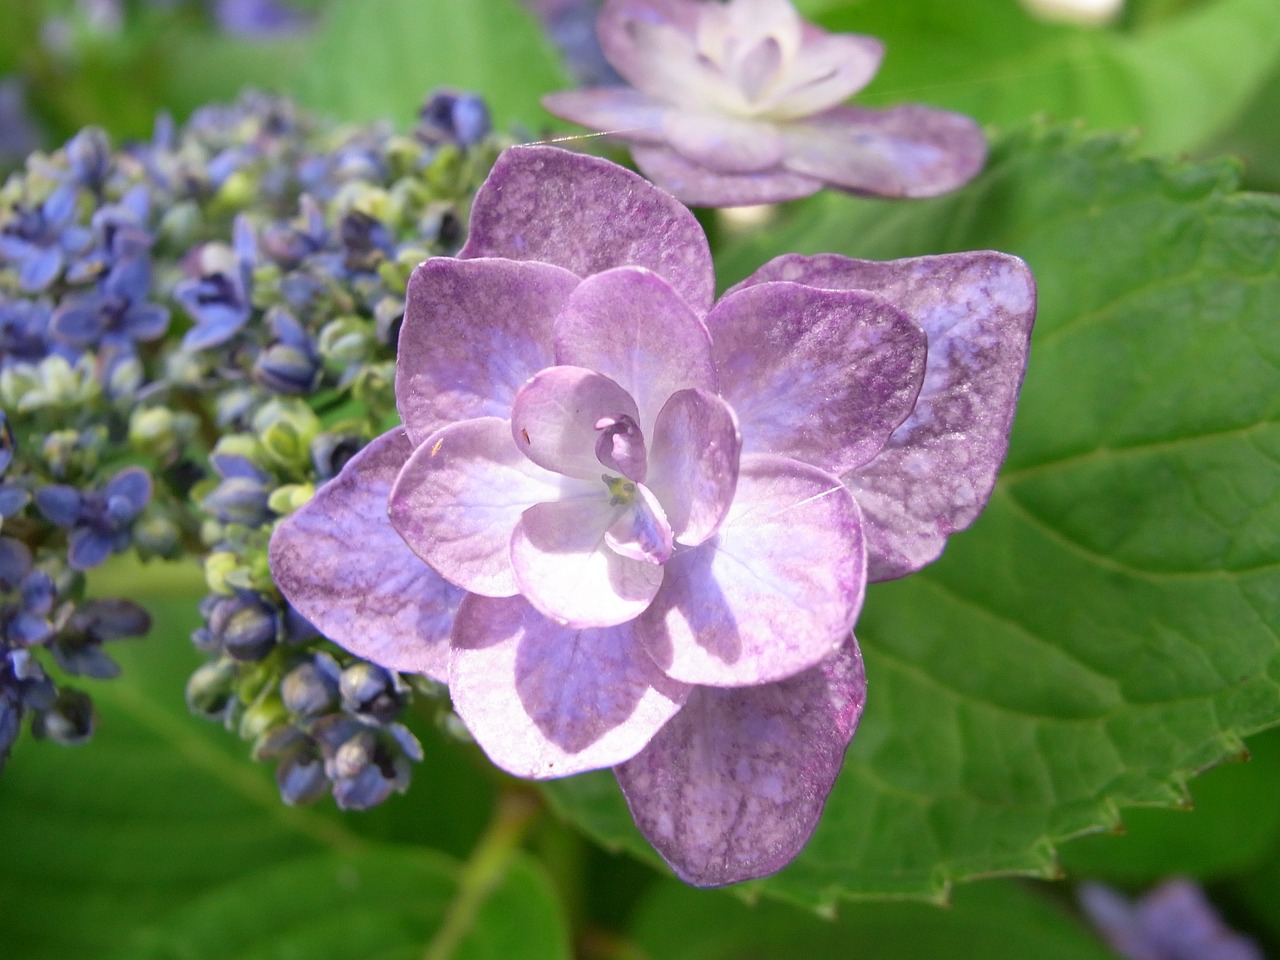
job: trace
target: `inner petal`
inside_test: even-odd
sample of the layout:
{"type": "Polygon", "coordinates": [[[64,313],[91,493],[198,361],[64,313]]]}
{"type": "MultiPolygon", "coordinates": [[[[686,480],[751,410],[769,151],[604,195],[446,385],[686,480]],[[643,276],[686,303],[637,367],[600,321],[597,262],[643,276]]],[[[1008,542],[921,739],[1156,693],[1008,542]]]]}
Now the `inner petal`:
{"type": "MultiPolygon", "coordinates": [[[[599,442],[601,438],[599,424],[605,420],[636,424],[638,413],[635,400],[612,379],[582,367],[558,366],[542,370],[527,382],[517,394],[512,412],[511,429],[517,448],[534,463],[562,475],[595,481],[600,475],[599,442]]],[[[643,440],[636,426],[640,447],[638,452],[641,475],[644,467],[643,440]]],[[[629,460],[633,469],[638,465],[633,452],[629,460]]]]}
{"type": "Polygon", "coordinates": [[[660,504],[649,489],[639,484],[614,481],[609,484],[611,489],[619,489],[613,500],[626,508],[605,533],[605,542],[615,553],[627,558],[657,565],[663,564],[671,557],[674,546],[673,531],[660,504]]]}
{"type": "Polygon", "coordinates": [[[630,480],[642,483],[647,471],[647,456],[643,434],[634,418],[626,414],[620,413],[599,418],[594,427],[600,433],[595,448],[596,456],[600,463],[622,474],[630,480]]]}

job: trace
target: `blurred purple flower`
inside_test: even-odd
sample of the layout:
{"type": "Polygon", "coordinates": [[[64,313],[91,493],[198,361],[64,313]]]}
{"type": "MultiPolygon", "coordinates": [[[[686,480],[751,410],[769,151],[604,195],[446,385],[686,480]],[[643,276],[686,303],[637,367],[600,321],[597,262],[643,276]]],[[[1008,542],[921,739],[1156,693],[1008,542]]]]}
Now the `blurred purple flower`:
{"type": "Polygon", "coordinates": [[[69,260],[88,249],[92,240],[91,232],[77,223],[77,192],[74,184],[64,183],[53,190],[38,207],[15,207],[9,220],[0,227],[0,263],[12,263],[18,268],[19,282],[23,291],[38,292],[48,289],[58,277],[69,260]]]}
{"type": "Polygon", "coordinates": [[[299,33],[310,25],[311,20],[299,10],[280,0],[216,0],[213,4],[213,14],[219,29],[230,35],[254,39],[275,38],[299,33]]]}
{"type": "Polygon", "coordinates": [[[100,565],[114,552],[122,552],[130,543],[132,525],[151,498],[152,484],[150,475],[141,467],[126,467],[115,474],[101,489],[85,492],[66,484],[51,484],[36,490],[35,504],[48,520],[56,526],[69,529],[68,564],[73,570],[84,571],[100,565]]]}
{"type": "Polygon", "coordinates": [[[1162,884],[1132,904],[1122,895],[1102,884],[1090,883],[1082,885],[1078,895],[1083,910],[1111,947],[1127,960],[1263,960],[1263,954],[1253,942],[1226,927],[1198,885],[1186,879],[1173,879],[1162,884]]]}
{"type": "Polygon", "coordinates": [[[598,35],[606,58],[630,85],[558,92],[543,99],[550,112],[597,130],[610,131],[631,144],[634,163],[653,181],[690,205],[725,206],[777,202],[807,196],[828,185],[856,193],[892,197],[928,197],[958,188],[978,173],[985,162],[986,145],[979,127],[967,117],[914,104],[876,111],[841,104],[874,77],[884,52],[880,40],[855,34],[830,34],[802,21],[787,0],[606,0],[598,20],[598,35]]]}
{"type": "Polygon", "coordinates": [[[524,147],[506,151],[475,198],[469,239],[458,259],[429,259],[412,276],[401,338],[395,391],[404,425],[376,439],[276,531],[271,544],[272,573],[291,603],[326,635],[382,667],[448,681],[456,710],[494,762],[516,775],[546,779],[612,765],[640,829],[685,880],[705,886],[776,872],[795,856],[814,829],[862,710],[866,682],[852,629],[868,576],[900,576],[936,557],[947,534],[970,523],[989,494],[1003,456],[1026,356],[1035,292],[1025,264],[998,253],[976,253],[876,264],[836,257],[778,259],[714,304],[710,249],[696,221],[675,199],[614,164],[552,148],[524,147]]]}

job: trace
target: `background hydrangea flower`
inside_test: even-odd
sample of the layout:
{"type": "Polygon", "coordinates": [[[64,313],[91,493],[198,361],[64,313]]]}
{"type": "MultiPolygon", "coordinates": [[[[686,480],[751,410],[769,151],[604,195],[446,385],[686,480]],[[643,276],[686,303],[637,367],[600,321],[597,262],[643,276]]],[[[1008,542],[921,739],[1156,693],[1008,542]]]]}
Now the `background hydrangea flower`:
{"type": "Polygon", "coordinates": [[[609,131],[631,144],[634,162],[649,178],[690,205],[723,206],[777,202],[809,195],[827,185],[857,193],[894,197],[928,197],[956,189],[980,171],[986,158],[985,141],[976,123],[961,115],[912,104],[877,111],[842,104],[874,77],[883,55],[882,43],[872,37],[829,33],[802,21],[787,0],[606,0],[596,26],[605,57],[629,85],[558,92],[543,99],[550,112],[595,129],[609,131]]]}
{"type": "Polygon", "coordinates": [[[375,440],[277,529],[271,545],[272,573],[292,604],[326,634],[367,660],[447,681],[459,715],[495,763],[520,776],[553,777],[612,765],[639,826],[683,879],[710,886],[767,874],[787,864],[811,835],[861,713],[866,683],[852,631],[869,563],[893,575],[910,566],[887,558],[924,555],[916,540],[963,526],[965,510],[985,500],[1002,456],[1025,357],[1035,295],[1022,262],[999,254],[966,254],[886,265],[880,286],[910,306],[856,285],[856,261],[827,285],[816,265],[775,262],[714,304],[709,251],[697,221],[673,198],[612,163],[551,148],[521,147],[505,153],[478,194],[461,259],[430,259],[411,279],[395,385],[403,425],[375,440]],[[870,539],[848,478],[873,471],[880,458],[914,453],[921,462],[899,511],[870,539]],[[931,431],[935,421],[969,433],[969,456],[944,445],[931,431]],[[946,497],[962,487],[967,501],[958,507],[946,497]]]}

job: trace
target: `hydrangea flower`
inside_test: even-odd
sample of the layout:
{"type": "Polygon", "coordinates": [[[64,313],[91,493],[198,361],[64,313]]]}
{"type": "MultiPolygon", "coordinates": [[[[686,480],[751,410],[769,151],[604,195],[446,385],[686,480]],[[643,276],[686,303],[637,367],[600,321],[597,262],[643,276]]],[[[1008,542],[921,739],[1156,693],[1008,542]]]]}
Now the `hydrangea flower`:
{"type": "Polygon", "coordinates": [[[469,240],[458,258],[429,259],[412,275],[397,364],[397,403],[404,424],[373,441],[274,532],[270,553],[273,576],[291,603],[328,636],[367,660],[448,683],[457,713],[495,763],[519,777],[548,778],[612,766],[640,829],[683,879],[704,886],[773,873],[793,858],[813,831],[862,710],[866,681],[853,629],[868,578],[899,576],[937,557],[947,534],[970,523],[989,494],[1005,447],[1026,357],[1035,293],[1025,264],[998,253],[973,253],[878,264],[836,257],[775,260],[714,304],[710,251],[695,218],[672,197],[613,163],[548,147],[516,147],[502,155],[474,201],[469,240]]]}
{"type": "Polygon", "coordinates": [[[828,185],[856,193],[892,197],[928,197],[958,188],[981,170],[987,151],[980,128],[968,117],[913,104],[878,111],[843,104],[869,82],[880,67],[884,46],[873,37],[829,33],[801,20],[788,0],[605,0],[596,26],[605,58],[630,85],[557,92],[542,101],[550,112],[596,130],[608,131],[631,144],[633,161],[650,179],[690,205],[725,206],[779,202],[809,195],[828,185]]]}

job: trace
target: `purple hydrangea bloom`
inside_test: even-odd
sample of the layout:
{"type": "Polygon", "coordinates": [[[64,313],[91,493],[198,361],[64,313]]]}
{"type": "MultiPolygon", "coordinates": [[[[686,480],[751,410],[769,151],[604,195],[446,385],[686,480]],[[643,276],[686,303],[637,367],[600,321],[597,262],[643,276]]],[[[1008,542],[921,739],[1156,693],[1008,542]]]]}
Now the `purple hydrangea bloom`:
{"type": "Polygon", "coordinates": [[[613,163],[548,147],[517,147],[502,155],[474,201],[469,239],[458,259],[428,259],[411,278],[397,364],[396,396],[404,425],[373,441],[277,529],[271,544],[272,573],[291,603],[323,632],[364,659],[448,682],[456,711],[494,762],[515,775],[544,779],[612,766],[640,828],[681,877],[700,886],[729,883],[774,872],[795,857],[816,824],[862,710],[866,683],[853,629],[868,577],[900,576],[936,557],[947,534],[970,523],[989,494],[1005,449],[1034,313],[1034,287],[1024,263],[1002,254],[976,253],[876,264],[839,258],[777,259],[714,304],[711,255],[697,220],[673,198],[613,163]]]}
{"type": "Polygon", "coordinates": [[[1263,953],[1252,941],[1228,928],[1198,885],[1187,879],[1173,879],[1162,884],[1132,904],[1122,895],[1104,885],[1093,883],[1084,884],[1077,893],[1084,912],[1114,950],[1127,960],[1262,960],[1263,953]]]}
{"type": "Polygon", "coordinates": [[[630,85],[558,92],[543,99],[550,112],[597,130],[610,131],[631,144],[634,163],[653,181],[691,205],[724,206],[778,202],[807,196],[828,185],[856,193],[890,197],[928,197],[956,189],[981,171],[987,151],[980,128],[968,117],[913,104],[878,111],[843,104],[874,77],[883,56],[883,45],[874,38],[851,34],[830,34],[802,20],[787,0],[605,0],[596,28],[606,59],[630,85]]]}

